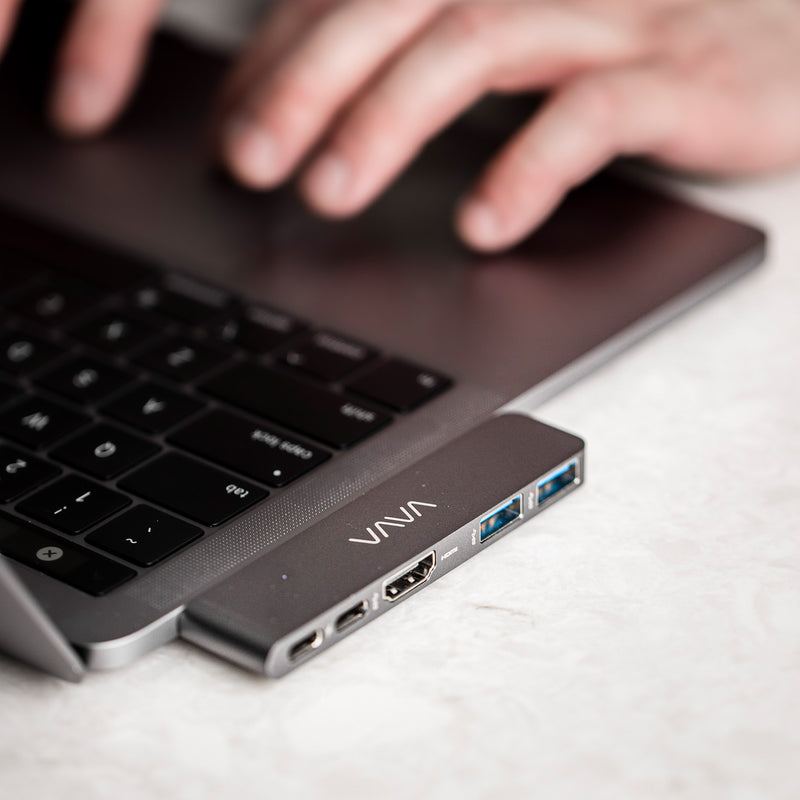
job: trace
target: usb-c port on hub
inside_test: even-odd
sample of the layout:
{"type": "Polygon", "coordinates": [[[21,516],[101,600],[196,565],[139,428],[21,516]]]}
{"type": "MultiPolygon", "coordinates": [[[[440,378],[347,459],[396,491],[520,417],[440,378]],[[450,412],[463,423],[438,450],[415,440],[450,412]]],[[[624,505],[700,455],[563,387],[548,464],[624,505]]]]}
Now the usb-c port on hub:
{"type": "Polygon", "coordinates": [[[290,661],[295,662],[300,660],[318,648],[322,643],[324,639],[324,634],[322,630],[316,630],[293,645],[289,651],[288,656],[290,661]]]}
{"type": "Polygon", "coordinates": [[[365,617],[369,609],[368,602],[364,600],[346,611],[339,616],[335,623],[335,628],[336,632],[341,632],[355,624],[360,620],[365,617]]]}

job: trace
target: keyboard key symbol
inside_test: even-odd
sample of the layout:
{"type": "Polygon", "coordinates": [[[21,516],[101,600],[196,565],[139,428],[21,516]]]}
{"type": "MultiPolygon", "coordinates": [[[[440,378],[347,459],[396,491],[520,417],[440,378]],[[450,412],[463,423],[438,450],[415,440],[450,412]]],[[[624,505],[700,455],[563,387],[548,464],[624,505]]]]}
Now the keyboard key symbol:
{"type": "Polygon", "coordinates": [[[63,295],[56,293],[52,293],[41,298],[36,304],[36,313],[42,317],[49,317],[58,315],[63,311],[65,304],[65,299],[63,295]]]}
{"type": "Polygon", "coordinates": [[[224,341],[231,342],[235,341],[239,333],[239,324],[235,321],[231,320],[226,322],[219,332],[220,336],[224,341]]]}
{"type": "Polygon", "coordinates": [[[126,323],[120,320],[109,323],[103,330],[103,338],[109,342],[115,342],[120,340],[127,334],[128,328],[126,323]]]}
{"type": "Polygon", "coordinates": [[[12,462],[7,464],[5,468],[6,473],[13,475],[17,474],[21,470],[27,468],[27,462],[21,459],[17,459],[12,462]]]}
{"type": "Polygon", "coordinates": [[[170,367],[177,369],[193,362],[196,357],[195,351],[189,347],[182,347],[167,355],[167,362],[170,367]]]}
{"type": "Polygon", "coordinates": [[[136,301],[140,308],[145,309],[153,309],[160,303],[160,293],[154,289],[143,289],[136,294],[136,301]]]}
{"type": "Polygon", "coordinates": [[[50,424],[50,417],[47,415],[40,412],[35,412],[22,418],[22,425],[34,431],[41,432],[50,424]]]}
{"type": "Polygon", "coordinates": [[[99,458],[107,458],[113,456],[117,451],[117,447],[112,441],[107,441],[98,445],[94,450],[94,455],[99,458]]]}
{"type": "Polygon", "coordinates": [[[36,557],[41,561],[50,562],[58,560],[65,554],[61,548],[54,546],[50,546],[39,549],[36,553],[36,557]]]}
{"type": "Polygon", "coordinates": [[[437,379],[432,375],[425,373],[421,373],[417,378],[418,384],[422,387],[430,390],[436,388],[437,383],[437,379]]]}
{"type": "Polygon", "coordinates": [[[72,382],[75,387],[79,389],[87,389],[97,382],[99,376],[96,370],[92,369],[83,369],[73,377],[72,382]]]}
{"type": "Polygon", "coordinates": [[[142,408],[142,413],[147,416],[159,413],[164,410],[166,403],[155,398],[149,398],[142,408]]]}
{"type": "Polygon", "coordinates": [[[21,363],[29,359],[34,354],[34,346],[30,341],[20,340],[10,345],[7,349],[6,353],[7,357],[11,363],[21,363]]]}

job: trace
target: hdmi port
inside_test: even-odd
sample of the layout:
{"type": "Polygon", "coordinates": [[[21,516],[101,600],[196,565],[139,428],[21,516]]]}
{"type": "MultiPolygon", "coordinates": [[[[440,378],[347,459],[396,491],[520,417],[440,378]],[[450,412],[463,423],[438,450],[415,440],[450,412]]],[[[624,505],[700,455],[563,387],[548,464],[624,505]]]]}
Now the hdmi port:
{"type": "Polygon", "coordinates": [[[402,597],[430,579],[432,573],[435,567],[435,552],[432,551],[409,568],[387,581],[383,588],[383,596],[388,602],[393,602],[402,597]]]}
{"type": "Polygon", "coordinates": [[[368,602],[364,600],[346,611],[338,617],[335,623],[335,628],[337,632],[341,632],[353,625],[367,615],[368,609],[368,602]]]}

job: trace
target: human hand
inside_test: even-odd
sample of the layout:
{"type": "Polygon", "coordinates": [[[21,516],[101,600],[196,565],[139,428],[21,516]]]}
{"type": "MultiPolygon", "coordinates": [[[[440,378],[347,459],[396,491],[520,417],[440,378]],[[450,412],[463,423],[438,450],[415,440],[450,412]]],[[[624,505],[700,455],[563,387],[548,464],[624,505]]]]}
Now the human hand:
{"type": "Polygon", "coordinates": [[[456,213],[456,226],[467,243],[482,251],[503,248],[520,240],[545,218],[568,191],[618,155],[648,155],[673,167],[725,174],[749,173],[800,161],[800,5],[795,0],[387,0],[284,0],[259,32],[229,82],[223,105],[222,155],[234,175],[247,186],[266,189],[284,181],[318,148],[299,181],[306,200],[320,213],[337,218],[355,214],[371,202],[432,136],[485,93],[548,90],[548,101],[490,163],[456,213]]]}
{"type": "MultiPolygon", "coordinates": [[[[97,132],[108,124],[124,106],[139,73],[150,32],[157,18],[163,0],[83,0],[77,4],[67,32],[56,59],[55,80],[50,99],[49,112],[56,127],[69,135],[85,135],[97,132]]],[[[12,32],[16,16],[24,0],[0,0],[0,56],[12,32]]]]}

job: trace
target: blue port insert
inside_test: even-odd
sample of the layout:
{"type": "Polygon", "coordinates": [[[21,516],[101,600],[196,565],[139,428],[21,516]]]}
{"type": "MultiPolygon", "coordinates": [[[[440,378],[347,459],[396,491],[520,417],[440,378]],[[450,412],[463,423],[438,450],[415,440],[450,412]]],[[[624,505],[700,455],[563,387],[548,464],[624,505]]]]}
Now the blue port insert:
{"type": "Polygon", "coordinates": [[[503,506],[481,520],[480,527],[480,541],[483,542],[521,517],[522,513],[522,495],[518,495],[503,506]]]}
{"type": "Polygon", "coordinates": [[[578,477],[577,465],[577,461],[572,461],[556,472],[548,476],[537,484],[537,504],[540,504],[558,494],[577,481],[578,477]]]}

